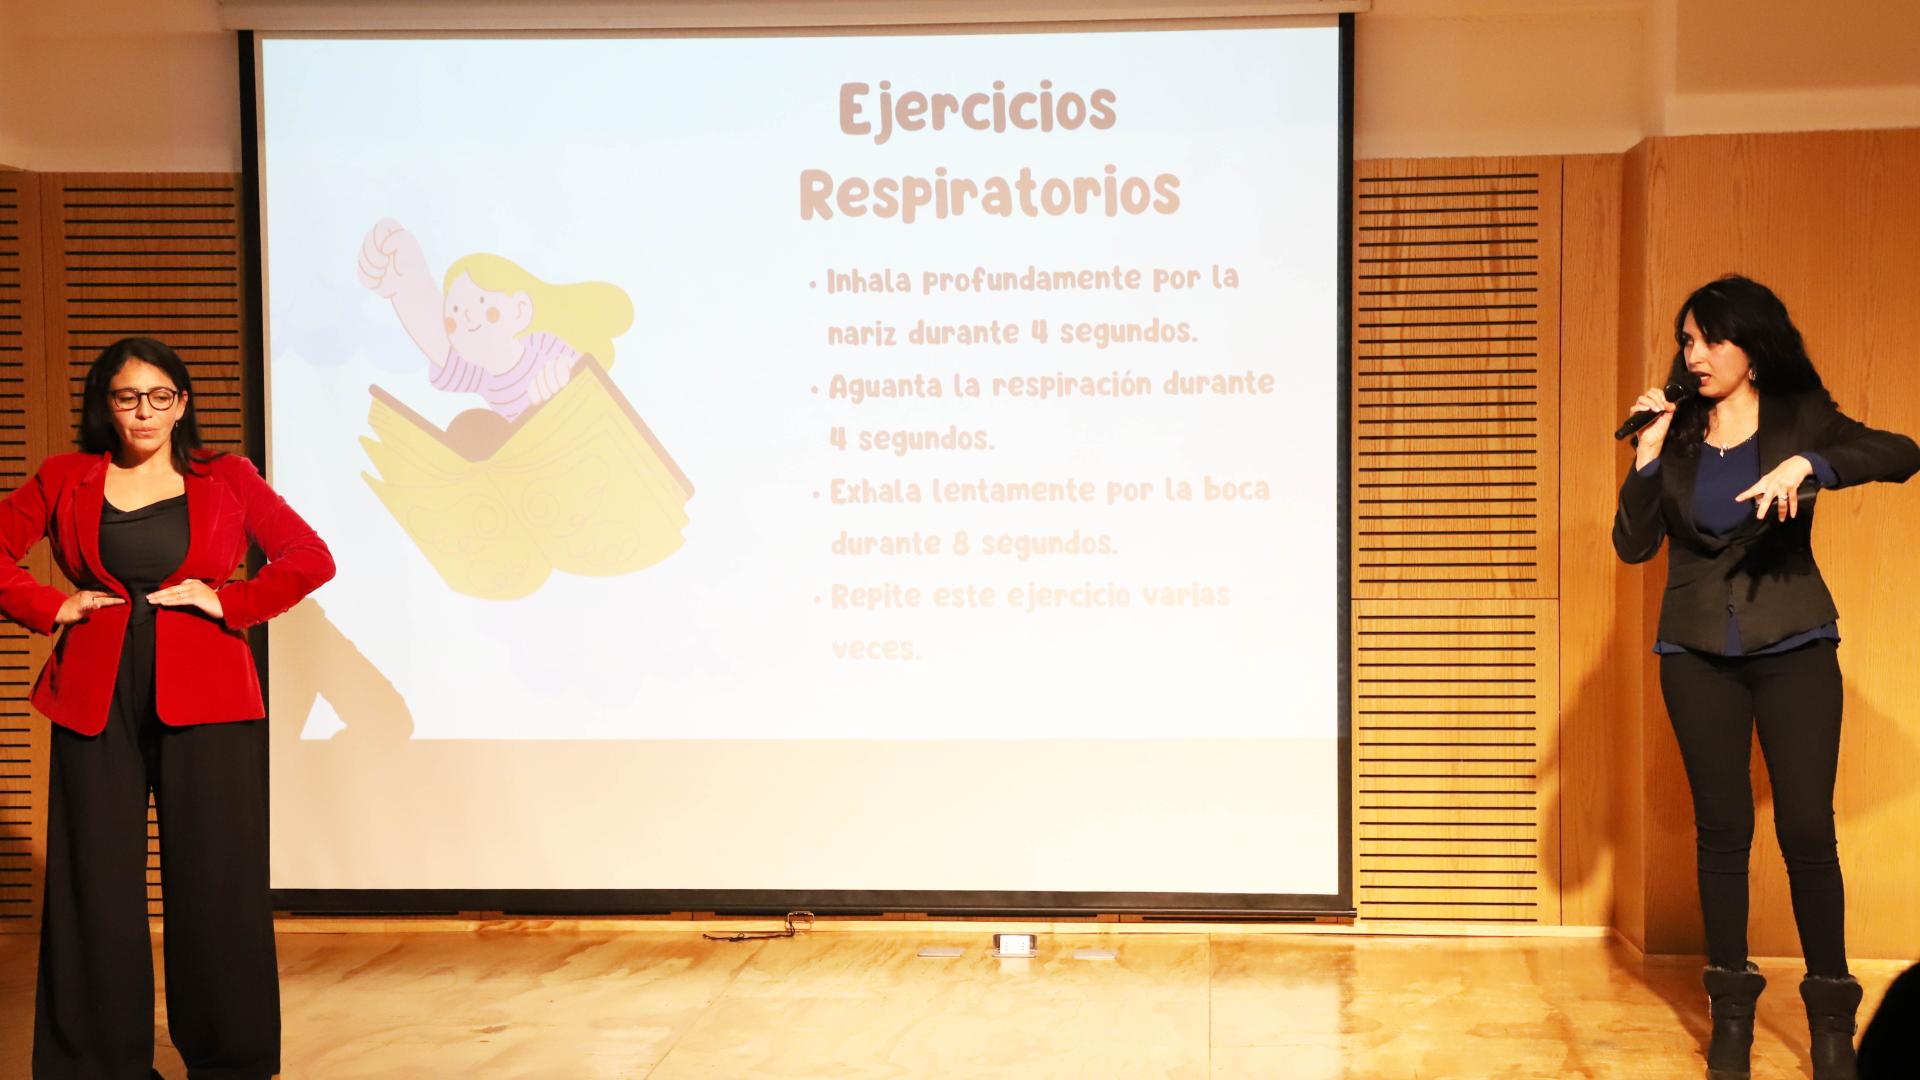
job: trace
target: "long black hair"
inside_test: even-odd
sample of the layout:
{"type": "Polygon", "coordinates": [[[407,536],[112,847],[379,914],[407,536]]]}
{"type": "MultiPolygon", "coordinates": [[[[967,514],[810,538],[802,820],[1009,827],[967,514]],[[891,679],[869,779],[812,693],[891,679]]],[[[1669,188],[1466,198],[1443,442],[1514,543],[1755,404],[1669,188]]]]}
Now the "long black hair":
{"type": "MultiPolygon", "coordinates": [[[[1673,318],[1677,348],[1668,377],[1670,381],[1687,379],[1684,324],[1690,312],[1703,339],[1710,344],[1731,342],[1742,349],[1749,359],[1753,386],[1763,396],[1816,393],[1830,405],[1832,400],[1806,351],[1801,334],[1792,321],[1784,304],[1768,287],[1740,275],[1728,275],[1695,289],[1673,318]]],[[[1685,456],[1695,456],[1705,436],[1714,401],[1696,394],[1678,405],[1666,442],[1685,456]]]]}
{"type": "Polygon", "coordinates": [[[109,344],[93,361],[84,380],[80,423],[77,441],[81,450],[93,454],[119,454],[121,441],[108,395],[110,382],[129,361],[140,360],[164,371],[178,391],[185,395],[183,410],[171,434],[171,460],[175,470],[183,475],[200,473],[200,466],[220,454],[204,449],[192,393],[190,371],[175,351],[159,340],[132,336],[109,344]]]}

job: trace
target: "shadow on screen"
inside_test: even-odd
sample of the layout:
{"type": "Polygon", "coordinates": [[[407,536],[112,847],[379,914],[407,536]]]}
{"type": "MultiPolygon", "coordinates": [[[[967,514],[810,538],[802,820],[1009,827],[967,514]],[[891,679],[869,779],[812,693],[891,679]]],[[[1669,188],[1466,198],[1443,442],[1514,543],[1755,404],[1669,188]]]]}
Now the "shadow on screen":
{"type": "Polygon", "coordinates": [[[328,617],[318,602],[308,598],[278,619],[284,641],[297,642],[305,654],[298,663],[277,665],[275,699],[279,706],[273,718],[271,736],[275,743],[298,741],[318,700],[325,699],[343,726],[326,739],[336,744],[386,744],[409,741],[415,727],[409,706],[395,686],[328,617]]]}

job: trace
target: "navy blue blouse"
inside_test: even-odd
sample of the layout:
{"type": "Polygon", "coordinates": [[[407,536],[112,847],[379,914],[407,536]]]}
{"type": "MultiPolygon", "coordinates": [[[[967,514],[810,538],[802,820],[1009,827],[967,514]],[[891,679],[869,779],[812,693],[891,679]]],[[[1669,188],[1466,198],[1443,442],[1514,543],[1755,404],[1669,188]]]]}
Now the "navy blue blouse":
{"type": "MultiPolygon", "coordinates": [[[[1704,443],[1698,461],[1692,508],[1693,524],[1704,534],[1719,537],[1732,531],[1753,515],[1755,503],[1736,501],[1735,496],[1755,484],[1760,478],[1758,439],[1753,437],[1721,453],[1704,443]]],[[[1832,622],[1795,634],[1749,655],[1764,655],[1787,651],[1815,640],[1839,640],[1837,624],[1832,622]]],[[[1729,604],[1726,644],[1720,655],[1736,657],[1748,654],[1742,652],[1736,613],[1729,604]]],[[[1830,487],[1837,479],[1831,465],[1817,453],[1803,452],[1820,484],[1830,487]]],[[[1652,651],[1660,654],[1686,652],[1685,646],[1659,640],[1652,651]]],[[[1640,477],[1655,476],[1663,459],[1657,458],[1638,471],[1640,477]]]]}

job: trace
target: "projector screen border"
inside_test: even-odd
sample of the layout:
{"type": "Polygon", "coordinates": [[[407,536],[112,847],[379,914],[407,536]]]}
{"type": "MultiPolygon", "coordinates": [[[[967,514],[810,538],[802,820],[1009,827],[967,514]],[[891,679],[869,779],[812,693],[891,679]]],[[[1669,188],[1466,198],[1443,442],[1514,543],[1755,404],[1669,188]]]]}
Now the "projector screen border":
{"type": "Polygon", "coordinates": [[[1208,894],[1141,892],[1059,892],[875,890],[529,889],[275,889],[272,894],[274,911],[289,915],[376,915],[443,916],[475,911],[525,918],[662,915],[691,912],[738,917],[778,916],[801,907],[821,915],[843,917],[905,912],[946,917],[1084,918],[1096,913],[1208,920],[1275,918],[1354,917],[1354,906],[1320,894],[1208,894]]]}
{"type": "Polygon", "coordinates": [[[1187,26],[1275,25],[1278,21],[1332,25],[1334,18],[1372,11],[1373,0],[1223,0],[1200,6],[1155,0],[1057,0],[1049,4],[987,5],[957,1],[907,4],[885,0],[821,0],[799,4],[786,0],[740,0],[722,5],[698,0],[568,0],[558,3],[535,0],[495,0],[489,3],[450,0],[219,0],[221,25],[230,30],[276,34],[525,33],[558,34],[765,32],[785,34],[881,32],[1018,32],[1037,29],[1093,29],[1138,26],[1157,30],[1187,26]]]}
{"type": "MultiPolygon", "coordinates": [[[[439,915],[473,910],[530,916],[645,915],[692,911],[744,915],[779,914],[799,908],[834,916],[905,912],[952,916],[1084,917],[1097,913],[1207,919],[1354,917],[1351,671],[1351,461],[1354,58],[1354,12],[1369,4],[1328,3],[1313,8],[1338,13],[1338,237],[1336,258],[1338,530],[1337,759],[1337,892],[1328,894],[750,889],[274,889],[272,895],[276,912],[323,915],[439,915]]],[[[242,235],[246,321],[241,340],[245,453],[271,477],[266,435],[267,395],[263,161],[260,52],[262,38],[342,35],[258,34],[250,29],[237,32],[244,201],[242,235]]],[[[1095,24],[1012,25],[959,27],[965,33],[1100,29],[1095,24]]],[[[269,673],[266,633],[258,626],[249,635],[265,695],[269,673]]],[[[1299,18],[1185,20],[1197,26],[1302,24],[1299,18]]],[[[875,33],[938,32],[937,27],[877,27],[875,33]]],[[[1173,29],[1165,19],[1127,29],[1173,29]]],[[[853,29],[834,26],[816,32],[848,35],[853,29]]]]}

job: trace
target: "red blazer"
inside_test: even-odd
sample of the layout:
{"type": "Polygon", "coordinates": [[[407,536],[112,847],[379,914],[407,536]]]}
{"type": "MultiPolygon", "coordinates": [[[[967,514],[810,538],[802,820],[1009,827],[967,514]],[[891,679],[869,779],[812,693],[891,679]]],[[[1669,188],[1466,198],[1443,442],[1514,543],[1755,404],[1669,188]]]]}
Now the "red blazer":
{"type": "MultiPolygon", "coordinates": [[[[215,586],[224,614],[218,621],[193,608],[157,607],[155,673],[157,710],[162,722],[176,726],[258,719],[265,715],[258,677],[243,629],[287,610],[335,574],[331,553],[311,528],[268,486],[248,459],[228,453],[204,462],[201,475],[185,476],[191,541],[185,560],[161,587],[196,578],[215,586]],[[252,580],[227,581],[246,557],[250,541],[259,545],[269,561],[252,580]]],[[[0,503],[0,614],[38,633],[53,633],[56,614],[68,594],[39,582],[16,564],[43,535],[49,539],[56,562],[67,578],[127,598],[127,589],[102,566],[98,543],[108,459],[105,455],[70,453],[47,457],[35,475],[0,503]]],[[[116,604],[96,611],[64,631],[36,682],[31,704],[55,723],[88,736],[106,727],[130,608],[116,604]]]]}

